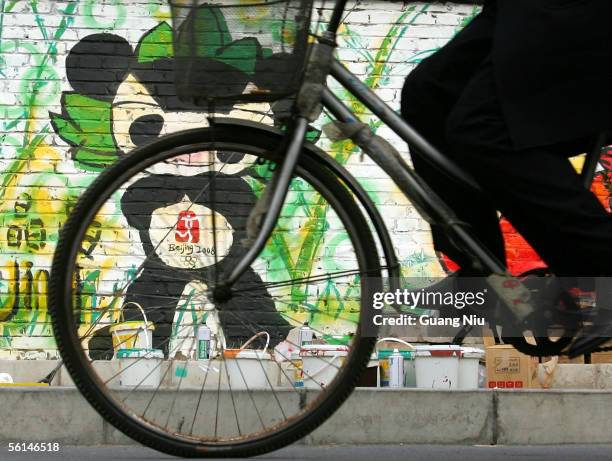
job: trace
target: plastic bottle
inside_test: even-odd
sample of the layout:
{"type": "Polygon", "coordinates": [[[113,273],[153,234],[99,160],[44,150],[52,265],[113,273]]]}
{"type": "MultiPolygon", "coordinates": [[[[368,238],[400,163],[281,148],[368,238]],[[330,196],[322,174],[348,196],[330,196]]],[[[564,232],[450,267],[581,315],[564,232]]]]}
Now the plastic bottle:
{"type": "Polygon", "coordinates": [[[197,360],[208,360],[210,357],[211,329],[205,324],[203,323],[198,325],[197,336],[197,360]]]}
{"type": "Polygon", "coordinates": [[[301,328],[300,326],[299,334],[298,338],[299,338],[298,342],[300,347],[301,347],[306,344],[308,344],[312,342],[314,337],[314,333],[312,329],[308,326],[308,322],[305,322],[301,328]]]}
{"type": "Polygon", "coordinates": [[[402,388],[404,385],[404,358],[398,349],[394,349],[392,354],[389,358],[390,372],[389,387],[394,388],[402,388]]]}

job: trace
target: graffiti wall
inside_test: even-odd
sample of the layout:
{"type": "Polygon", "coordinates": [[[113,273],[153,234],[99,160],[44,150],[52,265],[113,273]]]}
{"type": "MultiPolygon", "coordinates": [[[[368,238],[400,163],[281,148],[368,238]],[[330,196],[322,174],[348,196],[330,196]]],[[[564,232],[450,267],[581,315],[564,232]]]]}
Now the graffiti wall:
{"type": "MultiPolygon", "coordinates": [[[[164,134],[205,125],[207,113],[200,107],[182,103],[176,96],[171,20],[167,3],[159,0],[0,0],[0,100],[2,115],[0,174],[0,358],[17,358],[34,351],[52,359],[56,353],[51,330],[46,297],[51,260],[60,230],[77,199],[105,167],[164,134]]],[[[369,0],[349,5],[347,18],[340,32],[339,58],[390,105],[397,108],[403,79],[417,63],[444,44],[479,11],[477,6],[436,3],[410,3],[369,0]]],[[[406,275],[440,275],[444,271],[432,247],[427,225],[389,179],[348,141],[331,143],[322,137],[317,143],[359,178],[385,216],[406,275]]],[[[114,266],[113,259],[99,251],[104,233],[113,232],[116,239],[129,240],[132,235],[155,240],[155,234],[143,231],[142,209],[137,208],[139,188],[162,189],[166,176],[129,187],[113,208],[89,230],[83,251],[101,270],[114,266]]],[[[148,212],[147,225],[167,214],[178,216],[174,246],[160,255],[162,263],[171,268],[190,268],[191,260],[184,253],[186,248],[206,250],[205,241],[211,238],[195,217],[198,212],[196,199],[185,194],[196,206],[189,213],[173,205],[148,212]]],[[[255,48],[231,35],[235,32],[223,21],[211,16],[215,28],[209,39],[210,49],[202,50],[230,60],[240,47],[239,79],[254,73],[260,61],[269,58],[275,51],[255,48]]],[[[271,124],[279,114],[267,103],[250,103],[219,109],[219,115],[245,118],[271,124]]],[[[338,87],[333,90],[371,127],[398,147],[404,145],[349,94],[338,87]]],[[[509,254],[520,259],[521,268],[538,259],[509,229],[509,254]]],[[[96,285],[100,271],[90,271],[80,282],[84,288],[96,285]]],[[[603,198],[608,197],[609,175],[601,175],[597,185],[603,198]]],[[[230,211],[215,210],[218,223],[233,224],[230,211]]],[[[292,270],[303,269],[310,261],[305,250],[303,259],[291,260],[292,270]]],[[[256,197],[247,182],[234,180],[233,185],[256,197]]],[[[219,235],[219,242],[228,254],[233,242],[219,235]]],[[[327,120],[325,114],[313,126],[316,133],[327,120]]],[[[228,181],[238,167],[228,160],[228,181]]],[[[283,33],[278,33],[277,43],[292,40],[283,33]]],[[[134,278],[127,268],[122,275],[127,282],[134,278]]],[[[317,9],[323,22],[330,11],[317,9]]],[[[256,29],[257,17],[250,17],[247,22],[256,29]]],[[[167,203],[178,203],[185,197],[173,197],[167,203]]],[[[334,257],[332,240],[328,258],[334,257]]]]}

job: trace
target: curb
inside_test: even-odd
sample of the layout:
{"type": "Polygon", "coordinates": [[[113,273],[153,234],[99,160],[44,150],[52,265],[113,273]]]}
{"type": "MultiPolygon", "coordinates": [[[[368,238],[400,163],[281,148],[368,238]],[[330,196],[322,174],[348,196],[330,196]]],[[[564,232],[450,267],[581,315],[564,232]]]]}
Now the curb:
{"type": "MultiPolygon", "coordinates": [[[[511,391],[494,390],[460,391],[443,391],[404,389],[382,389],[360,388],[355,391],[344,405],[326,423],[299,442],[310,445],[349,444],[425,444],[518,445],[612,443],[612,429],[609,425],[609,416],[612,412],[612,391],[533,390],[511,391]]],[[[0,388],[0,394],[3,404],[0,408],[0,418],[5,421],[0,430],[0,441],[50,441],[80,446],[131,444],[135,443],[117,431],[97,414],[74,387],[27,388],[0,388]]],[[[270,405],[274,405],[270,394],[270,405]]]]}

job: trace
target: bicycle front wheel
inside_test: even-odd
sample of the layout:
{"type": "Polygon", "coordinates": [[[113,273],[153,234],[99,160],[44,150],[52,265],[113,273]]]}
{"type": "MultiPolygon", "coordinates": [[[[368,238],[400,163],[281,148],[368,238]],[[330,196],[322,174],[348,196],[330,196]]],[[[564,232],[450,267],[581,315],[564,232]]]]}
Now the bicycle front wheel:
{"type": "Polygon", "coordinates": [[[82,196],[62,231],[53,263],[50,292],[54,329],[61,354],[77,387],[105,419],[130,437],[160,451],[187,457],[251,456],[282,447],[307,434],[331,415],[350,393],[370,357],[374,339],[363,337],[362,327],[372,292],[380,290],[380,267],[375,243],[362,214],[347,189],[305,149],[296,172],[276,227],[264,250],[223,299],[213,295],[214,288],[246,252],[245,243],[250,236],[249,216],[282,157],[280,134],[252,127],[223,125],[170,135],[134,152],[105,171],[82,196]],[[305,337],[312,344],[300,348],[305,337]]]}

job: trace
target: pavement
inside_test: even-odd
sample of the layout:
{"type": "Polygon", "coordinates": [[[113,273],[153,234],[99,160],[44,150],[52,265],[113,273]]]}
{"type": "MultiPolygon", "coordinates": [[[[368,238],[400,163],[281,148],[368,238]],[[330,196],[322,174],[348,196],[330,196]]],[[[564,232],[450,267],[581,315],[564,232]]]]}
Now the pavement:
{"type": "MultiPolygon", "coordinates": [[[[296,445],[255,458],[260,460],[289,461],[331,460],[338,461],[370,461],[374,459],[383,459],[387,461],[493,461],[585,461],[597,461],[612,460],[612,445],[567,445],[511,447],[507,446],[413,445],[326,446],[322,447],[313,447],[296,445]]],[[[8,453],[4,445],[0,450],[0,459],[8,461],[37,461],[43,459],[47,461],[80,461],[84,460],[101,461],[111,460],[118,461],[128,461],[145,460],[149,461],[177,459],[170,456],[158,453],[148,448],[124,446],[94,447],[78,447],[62,446],[58,453],[8,453]]]]}

